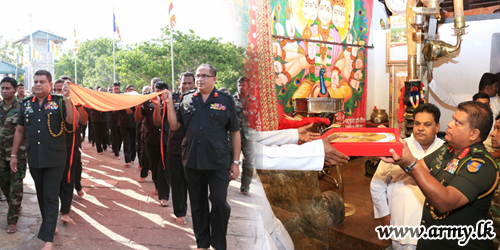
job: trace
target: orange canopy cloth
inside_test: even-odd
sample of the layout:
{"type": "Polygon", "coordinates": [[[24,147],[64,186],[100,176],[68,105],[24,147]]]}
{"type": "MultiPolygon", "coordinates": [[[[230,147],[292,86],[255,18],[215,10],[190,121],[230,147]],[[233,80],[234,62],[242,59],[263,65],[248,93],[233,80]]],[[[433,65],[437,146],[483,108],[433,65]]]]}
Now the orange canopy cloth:
{"type": "Polygon", "coordinates": [[[72,101],[73,105],[81,105],[85,107],[104,112],[107,111],[116,111],[121,110],[139,105],[165,92],[160,92],[152,93],[147,95],[131,94],[116,94],[91,90],[77,85],[73,83],[70,83],[70,94],[72,101]]]}

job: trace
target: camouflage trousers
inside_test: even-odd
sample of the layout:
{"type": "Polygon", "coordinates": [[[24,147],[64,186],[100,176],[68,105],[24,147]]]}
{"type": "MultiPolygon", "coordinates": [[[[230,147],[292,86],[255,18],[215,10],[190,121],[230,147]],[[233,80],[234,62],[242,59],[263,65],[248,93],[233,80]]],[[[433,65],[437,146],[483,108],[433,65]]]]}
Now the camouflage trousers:
{"type": "Polygon", "coordinates": [[[250,140],[247,140],[244,136],[242,132],[241,134],[241,150],[243,154],[242,169],[241,180],[241,184],[240,191],[243,192],[249,192],[250,188],[250,185],[253,178],[254,172],[255,150],[250,140]]]}
{"type": "Polygon", "coordinates": [[[9,225],[13,224],[16,225],[18,220],[22,201],[23,193],[23,180],[25,176],[26,170],[26,160],[19,160],[17,165],[18,171],[15,173],[11,171],[10,166],[10,161],[0,160],[0,187],[7,199],[8,205],[7,223],[9,225]]]}

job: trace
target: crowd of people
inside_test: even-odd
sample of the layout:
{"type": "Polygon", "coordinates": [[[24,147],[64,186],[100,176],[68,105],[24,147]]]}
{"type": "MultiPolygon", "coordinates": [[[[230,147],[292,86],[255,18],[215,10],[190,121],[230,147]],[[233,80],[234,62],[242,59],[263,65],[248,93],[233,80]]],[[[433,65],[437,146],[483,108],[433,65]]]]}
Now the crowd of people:
{"type": "MultiPolygon", "coordinates": [[[[110,147],[118,161],[122,149],[125,166],[130,166],[136,159],[141,170],[137,180],[142,183],[150,173],[154,184],[159,204],[167,208],[171,189],[176,224],[186,225],[187,199],[189,195],[194,231],[199,249],[206,249],[211,246],[217,249],[226,249],[226,236],[230,207],[226,200],[229,181],[238,178],[242,143],[240,134],[249,134],[240,129],[240,123],[244,122],[243,107],[250,96],[248,92],[248,80],[243,77],[238,82],[237,103],[231,94],[216,89],[217,71],[212,65],[202,64],[195,73],[186,72],[181,75],[179,83],[179,92],[170,92],[170,85],[158,78],[153,78],[150,86],[144,87],[142,94],[165,91],[160,95],[135,107],[126,107],[122,110],[98,111],[89,107],[75,106],[72,102],[70,92],[70,78],[65,75],[53,81],[51,73],[45,70],[36,71],[34,78],[33,95],[25,96],[21,87],[14,78],[6,77],[1,81],[3,99],[0,104],[1,134],[0,186],[9,204],[7,233],[15,233],[21,208],[23,179],[28,166],[34,180],[42,221],[38,236],[45,243],[43,249],[53,249],[53,243],[59,212],[61,222],[70,222],[70,211],[74,188],[79,196],[84,196],[81,183],[82,164],[80,148],[88,132],[88,141],[100,155],[110,147]]],[[[245,179],[241,188],[241,194],[249,195],[253,171],[251,153],[245,152],[246,162],[244,166],[245,179]]],[[[110,88],[96,87],[97,91],[110,92],[116,94],[138,94],[133,85],[125,86],[125,93],[120,92],[121,82],[114,82],[110,88]]],[[[250,148],[244,141],[243,147],[250,148]]]]}

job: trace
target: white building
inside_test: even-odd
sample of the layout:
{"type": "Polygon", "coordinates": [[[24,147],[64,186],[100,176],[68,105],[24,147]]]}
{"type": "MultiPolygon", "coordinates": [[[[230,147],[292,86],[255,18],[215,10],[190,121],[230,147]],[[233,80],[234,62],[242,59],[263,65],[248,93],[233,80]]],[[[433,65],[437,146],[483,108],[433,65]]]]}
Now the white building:
{"type": "Polygon", "coordinates": [[[42,69],[47,70],[51,73],[54,80],[54,54],[48,51],[49,46],[48,41],[49,39],[56,44],[59,44],[67,40],[66,38],[60,37],[44,31],[38,30],[32,34],[33,46],[38,53],[40,53],[41,57],[40,59],[29,58],[30,56],[30,34],[14,42],[14,45],[19,44],[23,44],[24,58],[29,59],[29,63],[22,68],[25,70],[25,86],[26,90],[31,90],[33,83],[33,76],[35,72],[42,69]]]}

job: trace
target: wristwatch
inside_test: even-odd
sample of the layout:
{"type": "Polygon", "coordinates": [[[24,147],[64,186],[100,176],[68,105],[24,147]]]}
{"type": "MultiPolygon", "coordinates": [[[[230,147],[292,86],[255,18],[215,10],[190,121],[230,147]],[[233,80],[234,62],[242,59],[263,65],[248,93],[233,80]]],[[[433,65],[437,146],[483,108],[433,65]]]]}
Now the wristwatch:
{"type": "Polygon", "coordinates": [[[237,160],[234,161],[232,162],[238,165],[242,164],[241,163],[241,161],[235,161],[237,160]]]}
{"type": "Polygon", "coordinates": [[[405,168],[403,168],[406,173],[410,173],[418,163],[418,159],[416,158],[415,157],[415,161],[409,165],[404,167],[405,168]]]}

